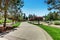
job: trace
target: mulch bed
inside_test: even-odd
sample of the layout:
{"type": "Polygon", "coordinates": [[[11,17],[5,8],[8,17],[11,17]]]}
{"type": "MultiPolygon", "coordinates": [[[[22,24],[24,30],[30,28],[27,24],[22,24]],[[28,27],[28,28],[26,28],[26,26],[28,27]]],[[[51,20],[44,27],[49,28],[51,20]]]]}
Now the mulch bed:
{"type": "Polygon", "coordinates": [[[0,33],[3,32],[13,29],[13,27],[11,26],[5,26],[7,27],[0,26],[0,33]]]}

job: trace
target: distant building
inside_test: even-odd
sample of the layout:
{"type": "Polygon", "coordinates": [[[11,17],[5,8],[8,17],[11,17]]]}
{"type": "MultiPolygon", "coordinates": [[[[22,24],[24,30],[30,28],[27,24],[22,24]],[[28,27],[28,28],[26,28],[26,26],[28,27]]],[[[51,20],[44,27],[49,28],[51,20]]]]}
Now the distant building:
{"type": "Polygon", "coordinates": [[[34,21],[35,19],[35,21],[40,20],[38,21],[43,21],[44,18],[39,16],[40,17],[34,17],[29,19],[30,21],[34,21]]]}

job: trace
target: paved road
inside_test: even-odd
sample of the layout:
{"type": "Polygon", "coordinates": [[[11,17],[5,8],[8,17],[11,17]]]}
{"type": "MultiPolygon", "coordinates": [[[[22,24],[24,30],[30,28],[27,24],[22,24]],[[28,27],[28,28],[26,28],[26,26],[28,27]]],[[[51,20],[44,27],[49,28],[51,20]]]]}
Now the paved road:
{"type": "Polygon", "coordinates": [[[53,39],[49,36],[51,35],[48,35],[48,33],[39,27],[36,26],[28,23],[26,22],[22,22],[20,26],[18,27],[20,28],[16,28],[18,29],[13,32],[11,32],[5,36],[3,37],[9,40],[51,40],[53,39]]]}

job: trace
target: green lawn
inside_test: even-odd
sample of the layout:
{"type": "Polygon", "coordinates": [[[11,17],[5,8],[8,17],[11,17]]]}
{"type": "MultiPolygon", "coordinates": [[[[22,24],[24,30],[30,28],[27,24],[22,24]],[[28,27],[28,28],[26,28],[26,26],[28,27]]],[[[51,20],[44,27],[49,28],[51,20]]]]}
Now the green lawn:
{"type": "Polygon", "coordinates": [[[22,23],[18,22],[12,25],[14,29],[15,28],[17,27],[22,23]]]}
{"type": "MultiPolygon", "coordinates": [[[[5,22],[9,23],[13,21],[12,20],[8,20],[5,22]]],[[[5,20],[0,20],[0,24],[2,24],[4,21],[5,20]]]]}
{"type": "Polygon", "coordinates": [[[8,23],[12,22],[12,20],[7,20],[6,23],[8,23]]]}
{"type": "Polygon", "coordinates": [[[37,25],[42,28],[49,33],[54,40],[60,40],[60,28],[56,28],[44,25],[40,24],[42,25],[37,25]]]}
{"type": "Polygon", "coordinates": [[[4,23],[3,22],[3,20],[0,20],[0,24],[4,23]]]}

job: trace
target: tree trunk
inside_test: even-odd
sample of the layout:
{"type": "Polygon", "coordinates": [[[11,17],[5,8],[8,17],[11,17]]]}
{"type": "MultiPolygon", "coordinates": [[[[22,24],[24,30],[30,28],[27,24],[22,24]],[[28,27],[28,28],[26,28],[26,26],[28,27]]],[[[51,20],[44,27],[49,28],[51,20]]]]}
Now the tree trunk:
{"type": "Polygon", "coordinates": [[[5,7],[4,11],[5,9],[4,14],[4,23],[3,27],[6,27],[6,22],[7,12],[8,4],[8,0],[5,0],[5,7]]]}
{"type": "Polygon", "coordinates": [[[4,23],[3,27],[6,27],[6,23],[7,11],[5,11],[4,18],[4,23]]]}
{"type": "Polygon", "coordinates": [[[38,24],[39,26],[40,22],[38,19],[38,24]]]}

